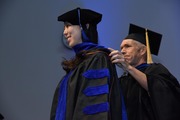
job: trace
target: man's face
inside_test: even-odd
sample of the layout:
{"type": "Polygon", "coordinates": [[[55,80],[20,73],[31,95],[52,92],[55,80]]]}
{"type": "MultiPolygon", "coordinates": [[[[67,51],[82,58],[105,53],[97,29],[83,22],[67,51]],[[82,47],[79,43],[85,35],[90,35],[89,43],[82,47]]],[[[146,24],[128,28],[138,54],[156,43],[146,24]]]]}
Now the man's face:
{"type": "Polygon", "coordinates": [[[124,40],[123,40],[120,46],[121,50],[122,55],[123,54],[126,61],[127,62],[131,65],[135,67],[139,65],[139,63],[140,65],[142,61],[141,61],[143,57],[140,51],[141,48],[139,47],[141,46],[136,43],[138,42],[131,39],[126,39],[124,40]]]}

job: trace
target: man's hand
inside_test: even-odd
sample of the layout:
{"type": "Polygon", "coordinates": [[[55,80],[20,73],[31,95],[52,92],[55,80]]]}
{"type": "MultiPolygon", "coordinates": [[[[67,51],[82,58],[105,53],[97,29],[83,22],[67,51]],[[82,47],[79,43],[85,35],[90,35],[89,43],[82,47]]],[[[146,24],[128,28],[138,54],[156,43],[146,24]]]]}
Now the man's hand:
{"type": "Polygon", "coordinates": [[[118,66],[125,70],[126,70],[129,65],[124,58],[124,56],[120,51],[112,49],[113,48],[108,48],[111,52],[109,55],[111,58],[112,63],[114,63],[118,66]]]}

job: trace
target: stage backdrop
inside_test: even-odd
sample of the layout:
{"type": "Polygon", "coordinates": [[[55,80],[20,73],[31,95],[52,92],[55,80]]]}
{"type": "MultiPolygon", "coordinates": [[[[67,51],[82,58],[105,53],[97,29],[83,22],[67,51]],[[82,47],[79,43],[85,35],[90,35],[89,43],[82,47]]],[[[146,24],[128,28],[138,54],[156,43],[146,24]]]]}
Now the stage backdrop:
{"type": "MultiPolygon", "coordinates": [[[[129,23],[133,23],[153,30],[163,34],[162,42],[158,56],[154,56],[155,61],[163,63],[174,75],[176,77],[180,80],[180,55],[179,53],[180,35],[179,31],[180,27],[180,17],[179,13],[180,9],[180,0],[0,0],[0,113],[2,113],[7,120],[49,120],[50,109],[55,88],[62,77],[65,73],[62,69],[60,64],[63,58],[69,58],[74,55],[73,51],[65,47],[62,43],[62,39],[63,23],[57,22],[57,16],[76,7],[87,8],[97,11],[103,14],[102,22],[98,25],[99,35],[99,43],[104,46],[119,49],[119,45],[122,39],[127,35],[128,31],[129,23]]],[[[121,75],[122,70],[118,70],[119,75],[121,75]]]]}

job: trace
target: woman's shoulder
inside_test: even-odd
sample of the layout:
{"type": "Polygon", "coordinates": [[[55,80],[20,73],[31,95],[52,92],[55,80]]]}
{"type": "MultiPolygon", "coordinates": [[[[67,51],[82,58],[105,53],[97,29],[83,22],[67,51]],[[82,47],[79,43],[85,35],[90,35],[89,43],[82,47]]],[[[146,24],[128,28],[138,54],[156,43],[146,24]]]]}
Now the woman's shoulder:
{"type": "Polygon", "coordinates": [[[86,54],[87,55],[101,56],[105,56],[103,55],[108,56],[109,56],[110,51],[106,48],[93,48],[95,49],[88,50],[86,54]]]}

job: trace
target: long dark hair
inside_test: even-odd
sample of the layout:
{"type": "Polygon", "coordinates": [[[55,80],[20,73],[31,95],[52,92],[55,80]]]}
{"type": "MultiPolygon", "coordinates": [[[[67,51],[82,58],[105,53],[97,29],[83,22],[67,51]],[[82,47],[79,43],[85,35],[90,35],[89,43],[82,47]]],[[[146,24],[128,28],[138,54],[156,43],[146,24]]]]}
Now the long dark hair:
{"type": "Polygon", "coordinates": [[[61,64],[63,68],[66,72],[67,73],[68,73],[74,68],[78,65],[80,64],[78,63],[80,63],[84,60],[86,56],[85,57],[82,51],[81,53],[77,54],[76,55],[76,56],[72,58],[69,60],[68,60],[64,58],[64,62],[63,60],[61,64]]]}
{"type": "Polygon", "coordinates": [[[78,54],[75,54],[77,55],[73,58],[69,60],[64,59],[63,63],[62,61],[62,65],[63,69],[67,72],[65,73],[68,73],[77,66],[81,63],[82,63],[82,61],[86,59],[91,55],[96,54],[100,52],[102,52],[106,54],[107,54],[108,57],[109,52],[106,51],[108,50],[106,50],[102,48],[103,49],[97,49],[99,50],[95,49],[94,49],[87,51],[86,50],[82,51],[78,54]]]}

